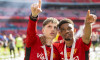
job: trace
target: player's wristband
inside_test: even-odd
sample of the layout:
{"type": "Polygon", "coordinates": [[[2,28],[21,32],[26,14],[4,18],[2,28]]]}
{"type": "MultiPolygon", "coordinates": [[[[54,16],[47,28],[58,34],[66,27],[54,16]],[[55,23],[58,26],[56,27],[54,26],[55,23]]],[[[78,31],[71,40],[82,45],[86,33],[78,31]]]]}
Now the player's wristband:
{"type": "Polygon", "coordinates": [[[30,18],[32,21],[37,21],[38,15],[35,17],[31,16],[33,15],[31,13],[30,18]]]}

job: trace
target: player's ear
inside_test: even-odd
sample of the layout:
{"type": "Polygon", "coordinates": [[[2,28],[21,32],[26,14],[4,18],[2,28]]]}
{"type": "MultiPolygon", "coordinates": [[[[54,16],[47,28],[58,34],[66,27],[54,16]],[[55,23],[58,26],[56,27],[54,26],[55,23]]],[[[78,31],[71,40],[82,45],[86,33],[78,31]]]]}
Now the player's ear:
{"type": "Polygon", "coordinates": [[[42,31],[44,34],[44,28],[43,26],[42,31]]]}

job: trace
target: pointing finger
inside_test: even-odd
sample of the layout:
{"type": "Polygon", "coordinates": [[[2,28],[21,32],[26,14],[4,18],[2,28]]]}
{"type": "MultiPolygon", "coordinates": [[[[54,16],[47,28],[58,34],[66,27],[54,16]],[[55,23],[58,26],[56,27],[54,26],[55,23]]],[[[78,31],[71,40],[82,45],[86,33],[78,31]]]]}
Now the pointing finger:
{"type": "Polygon", "coordinates": [[[41,8],[41,0],[39,0],[39,8],[41,8]]]}
{"type": "Polygon", "coordinates": [[[90,16],[90,10],[88,10],[87,15],[88,16],[90,16]]]}

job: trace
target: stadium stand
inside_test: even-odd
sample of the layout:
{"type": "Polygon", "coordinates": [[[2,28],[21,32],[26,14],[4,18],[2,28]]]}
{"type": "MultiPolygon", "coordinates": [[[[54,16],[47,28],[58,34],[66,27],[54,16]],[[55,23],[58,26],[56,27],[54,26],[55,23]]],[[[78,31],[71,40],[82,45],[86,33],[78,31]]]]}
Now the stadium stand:
{"type": "Polygon", "coordinates": [[[44,0],[47,2],[56,2],[69,3],[91,3],[91,2],[95,3],[99,3],[100,1],[100,0],[44,0]]]}
{"type": "Polygon", "coordinates": [[[59,0],[59,2],[64,2],[62,3],[69,2],[73,2],[70,0],[59,0]]]}
{"type": "Polygon", "coordinates": [[[48,2],[57,2],[57,0],[45,0],[48,2]]]}
{"type": "Polygon", "coordinates": [[[96,3],[100,3],[100,0],[92,0],[92,2],[96,3]]]}
{"type": "Polygon", "coordinates": [[[90,3],[90,0],[75,0],[76,2],[81,3],[90,3]]]}
{"type": "MultiPolygon", "coordinates": [[[[98,0],[42,0],[44,1],[42,1],[44,5],[43,6],[47,6],[42,9],[43,11],[39,16],[40,18],[40,22],[38,24],[38,28],[37,26],[38,32],[38,33],[42,33],[41,31],[42,27],[42,23],[45,18],[48,17],[56,17],[58,19],[66,18],[70,18],[74,21],[76,25],[75,25],[78,30],[79,25],[83,24],[83,22],[82,23],[81,20],[82,21],[84,20],[87,12],[88,7],[92,7],[91,9],[91,13],[93,13],[97,15],[98,17],[98,21],[100,18],[100,9],[96,7],[100,5],[98,4],[99,5],[95,5],[95,3],[100,3],[100,1],[98,0]],[[44,4],[45,1],[48,2],[50,3],[44,4]],[[83,3],[87,3],[89,6],[87,6],[83,3]],[[57,2],[63,3],[62,5],[57,2]],[[83,5],[78,4],[78,3],[82,3],[83,5]],[[54,4],[50,4],[53,2],[55,2],[54,4]],[[94,7],[91,6],[91,2],[92,4],[94,7]],[[72,5],[68,3],[73,3],[72,5]],[[81,7],[85,7],[83,8],[81,10],[81,7]],[[80,21],[79,23],[76,21],[80,21]],[[95,7],[96,9],[93,8],[95,7]],[[90,2],[90,5],[89,4],[90,2]],[[74,8],[71,8],[72,7],[74,8]]],[[[27,25],[29,16],[31,13],[30,9],[29,8],[31,3],[17,2],[10,2],[6,1],[6,3],[8,5],[2,4],[5,3],[5,1],[3,2],[0,1],[0,3],[3,5],[0,5],[0,20],[1,18],[0,23],[0,31],[4,31],[2,30],[7,31],[13,33],[12,31],[16,32],[15,33],[17,32],[13,30],[17,30],[18,33],[18,30],[20,34],[25,33],[26,33],[27,25]],[[15,4],[17,5],[14,5],[15,4]],[[6,22],[8,23],[5,23],[6,22]]]]}
{"type": "MultiPolygon", "coordinates": [[[[87,10],[82,10],[84,9],[80,10],[82,9],[73,9],[75,10],[71,9],[62,9],[64,10],[60,9],[50,9],[52,10],[49,9],[43,9],[43,11],[40,15],[40,17],[53,17],[51,16],[58,17],[68,17],[66,18],[74,17],[78,18],[76,17],[85,17],[85,16],[87,12],[87,10]],[[52,14],[51,12],[52,11],[52,14]]],[[[29,9],[20,9],[20,12],[18,9],[14,8],[13,9],[9,8],[0,8],[2,11],[1,12],[3,13],[0,13],[1,16],[7,16],[11,16],[12,19],[14,16],[17,17],[24,17],[22,18],[27,17],[31,14],[31,13],[29,9]],[[17,10],[17,11],[16,12],[16,10],[17,10]]],[[[94,9],[96,10],[91,10],[91,13],[96,14],[99,18],[100,16],[100,10],[98,9],[94,9]]],[[[1,18],[2,18],[3,17],[1,17],[1,18]]]]}

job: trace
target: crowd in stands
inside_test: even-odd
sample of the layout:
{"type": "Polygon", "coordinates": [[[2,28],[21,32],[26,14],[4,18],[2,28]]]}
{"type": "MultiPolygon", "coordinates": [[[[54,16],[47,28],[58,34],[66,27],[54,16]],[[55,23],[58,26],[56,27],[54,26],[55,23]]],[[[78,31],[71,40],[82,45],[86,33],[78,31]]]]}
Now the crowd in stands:
{"type": "Polygon", "coordinates": [[[92,3],[90,2],[96,3],[100,2],[100,0],[46,0],[44,1],[51,2],[60,2],[67,3],[65,2],[72,3],[92,3]]]}
{"type": "MultiPolygon", "coordinates": [[[[96,3],[100,2],[100,0],[41,0],[44,2],[56,2],[69,3],[96,3]]],[[[19,2],[32,2],[37,0],[28,0],[30,1],[26,0],[17,0],[18,3],[19,2]]],[[[6,1],[13,1],[15,0],[3,0],[6,1]]],[[[16,1],[15,1],[15,2],[16,2],[16,1]]]]}
{"type": "MultiPolygon", "coordinates": [[[[40,15],[40,17],[49,17],[53,16],[56,17],[74,17],[78,18],[79,17],[84,17],[86,15],[87,11],[88,10],[73,9],[75,10],[71,9],[66,9],[62,8],[60,9],[43,9],[43,11],[40,15]],[[52,14],[51,12],[52,10],[52,14]]],[[[14,17],[15,16],[24,17],[28,17],[31,13],[29,9],[20,9],[12,8],[14,9],[10,8],[0,8],[0,16],[9,16],[14,17]],[[11,14],[11,12],[12,12],[12,13],[11,14]]],[[[98,9],[99,10],[94,9],[96,10],[91,10],[91,13],[96,14],[99,18],[100,16],[100,10],[98,9]]]]}

